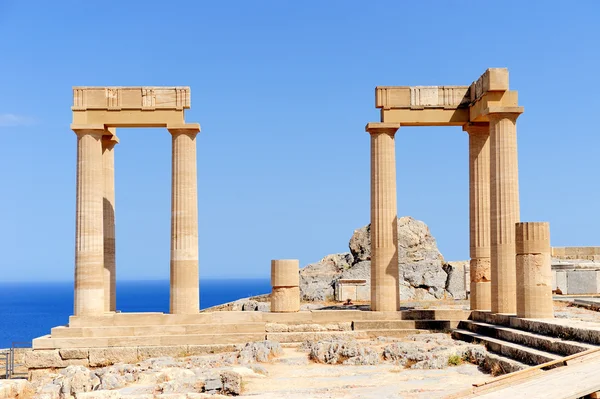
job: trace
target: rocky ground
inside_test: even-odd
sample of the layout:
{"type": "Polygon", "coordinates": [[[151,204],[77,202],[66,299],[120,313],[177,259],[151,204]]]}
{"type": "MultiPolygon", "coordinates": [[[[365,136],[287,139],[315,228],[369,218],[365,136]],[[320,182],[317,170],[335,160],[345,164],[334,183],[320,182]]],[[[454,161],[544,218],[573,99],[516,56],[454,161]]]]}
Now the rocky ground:
{"type": "MultiPolygon", "coordinates": [[[[94,369],[78,366],[71,366],[57,373],[44,376],[32,382],[21,381],[14,392],[20,391],[18,398],[59,399],[69,398],[84,399],[118,398],[129,399],[147,399],[154,398],[175,399],[215,397],[221,395],[260,398],[424,398],[441,397],[490,377],[482,371],[487,353],[483,347],[452,340],[448,334],[417,334],[403,339],[381,338],[370,340],[336,340],[308,341],[303,344],[284,347],[275,342],[267,341],[246,344],[234,352],[202,356],[153,358],[134,364],[120,364],[94,369]]],[[[0,384],[0,398],[3,389],[0,384]]]]}

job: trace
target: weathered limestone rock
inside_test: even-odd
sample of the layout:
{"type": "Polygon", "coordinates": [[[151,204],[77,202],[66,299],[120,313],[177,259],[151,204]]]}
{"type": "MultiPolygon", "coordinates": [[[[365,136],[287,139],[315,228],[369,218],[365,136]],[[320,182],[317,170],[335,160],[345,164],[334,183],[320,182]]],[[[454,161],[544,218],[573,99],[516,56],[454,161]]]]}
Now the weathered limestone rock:
{"type": "Polygon", "coordinates": [[[37,350],[26,353],[25,358],[25,363],[26,367],[30,369],[45,368],[59,368],[68,366],[66,363],[61,357],[58,350],[37,350]]]}
{"type": "Polygon", "coordinates": [[[344,340],[331,340],[327,341],[310,342],[305,346],[308,350],[310,359],[318,363],[333,364],[339,364],[372,365],[380,363],[379,355],[371,348],[353,340],[346,341],[344,340]]]}
{"type": "Polygon", "coordinates": [[[451,296],[455,299],[467,299],[467,285],[469,281],[466,277],[469,270],[470,261],[456,261],[444,264],[443,269],[447,274],[446,289],[451,296]]]}
{"type": "Polygon", "coordinates": [[[243,363],[266,362],[272,358],[282,353],[282,349],[279,343],[274,341],[264,340],[266,341],[259,342],[247,343],[243,349],[239,351],[238,358],[239,362],[243,363]]]}
{"type": "Polygon", "coordinates": [[[222,389],[224,393],[232,395],[240,395],[242,390],[242,376],[238,373],[230,370],[226,370],[221,373],[221,377],[222,383],[223,388],[222,389]]]}
{"type": "Polygon", "coordinates": [[[332,300],[334,297],[334,289],[333,284],[339,277],[342,272],[353,266],[354,259],[351,253],[340,253],[326,256],[317,263],[310,264],[301,269],[299,286],[302,299],[310,301],[319,301],[332,300]]]}
{"type": "Polygon", "coordinates": [[[89,355],[89,353],[88,349],[71,348],[67,348],[65,349],[60,349],[59,352],[61,358],[65,360],[74,359],[87,359],[89,355]]]}
{"type": "Polygon", "coordinates": [[[101,383],[99,377],[94,373],[85,367],[81,366],[68,366],[68,367],[60,371],[60,376],[53,382],[61,386],[60,392],[62,397],[66,395],[67,399],[70,395],[74,396],[84,392],[89,392],[98,389],[101,383]]]}
{"type": "Polygon", "coordinates": [[[26,392],[30,390],[30,384],[27,380],[17,379],[12,380],[0,380],[0,398],[5,399],[23,397],[25,396],[26,392]]]}
{"type": "Polygon", "coordinates": [[[138,360],[137,348],[133,347],[117,347],[113,348],[89,348],[89,362],[91,367],[97,367],[109,365],[117,363],[136,363],[138,360]]]}
{"type": "MultiPolygon", "coordinates": [[[[416,220],[410,217],[400,217],[398,221],[398,258],[400,279],[399,283],[400,295],[400,300],[417,299],[438,299],[452,296],[446,289],[448,276],[443,267],[444,261],[437,247],[436,242],[425,223],[416,220]]],[[[371,283],[371,247],[370,224],[355,231],[350,240],[349,245],[351,253],[336,254],[327,256],[320,261],[302,268],[300,274],[300,289],[302,299],[310,301],[321,301],[333,298],[335,281],[339,279],[365,279],[369,288],[371,283]]]]}
{"type": "Polygon", "coordinates": [[[77,399],[118,399],[122,398],[121,394],[117,391],[105,390],[99,390],[97,391],[80,393],[76,395],[77,399]]]}

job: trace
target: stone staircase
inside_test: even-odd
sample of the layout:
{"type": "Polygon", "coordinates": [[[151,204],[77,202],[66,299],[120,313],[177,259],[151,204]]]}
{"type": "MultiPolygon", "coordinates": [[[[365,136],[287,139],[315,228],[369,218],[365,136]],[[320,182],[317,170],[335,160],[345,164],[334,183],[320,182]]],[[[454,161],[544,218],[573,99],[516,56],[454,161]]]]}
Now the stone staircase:
{"type": "MultiPolygon", "coordinates": [[[[600,346],[600,325],[556,319],[522,319],[505,315],[497,315],[487,312],[473,311],[470,320],[461,321],[452,333],[453,338],[469,342],[483,343],[489,351],[522,364],[522,368],[559,360],[564,357],[595,348],[600,346]]],[[[564,363],[558,363],[556,367],[564,365],[564,363]]]]}

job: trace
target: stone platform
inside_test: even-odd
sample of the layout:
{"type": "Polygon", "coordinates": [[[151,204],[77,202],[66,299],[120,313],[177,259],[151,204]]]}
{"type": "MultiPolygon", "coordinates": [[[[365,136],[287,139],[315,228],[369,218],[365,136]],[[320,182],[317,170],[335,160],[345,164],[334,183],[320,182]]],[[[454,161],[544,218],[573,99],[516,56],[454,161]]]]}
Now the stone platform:
{"type": "Polygon", "coordinates": [[[376,312],[357,310],[319,310],[284,313],[233,311],[210,312],[187,315],[155,313],[106,313],[101,316],[71,316],[68,325],[52,328],[51,334],[34,339],[32,351],[26,355],[26,364],[30,371],[42,369],[62,368],[70,365],[101,366],[119,362],[136,362],[150,357],[196,355],[234,350],[235,346],[255,341],[271,340],[283,343],[301,342],[335,337],[360,339],[381,336],[399,337],[430,330],[449,330],[456,327],[461,320],[469,319],[471,311],[456,309],[432,309],[428,310],[406,310],[395,312],[376,312]]]}

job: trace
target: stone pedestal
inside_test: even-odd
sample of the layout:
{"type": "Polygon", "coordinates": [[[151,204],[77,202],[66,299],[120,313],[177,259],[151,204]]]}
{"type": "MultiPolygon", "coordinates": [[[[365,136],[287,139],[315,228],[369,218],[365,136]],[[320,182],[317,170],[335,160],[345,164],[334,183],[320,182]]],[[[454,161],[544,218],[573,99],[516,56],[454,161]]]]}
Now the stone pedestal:
{"type": "Polygon", "coordinates": [[[545,222],[526,222],[516,224],[516,261],[517,283],[517,316],[523,318],[553,318],[551,255],[549,223],[545,222]]]}
{"type": "Polygon", "coordinates": [[[104,126],[95,126],[85,127],[72,127],[77,135],[77,182],[76,227],[75,274],[74,301],[74,316],[102,315],[105,309],[104,296],[104,254],[103,215],[103,170],[102,137],[105,133],[104,126]]]}
{"type": "Polygon", "coordinates": [[[271,312],[298,312],[300,305],[299,278],[299,260],[291,259],[284,260],[271,260],[271,283],[272,287],[271,300],[271,312]]]}
{"type": "Polygon", "coordinates": [[[470,305],[472,310],[491,310],[491,281],[490,258],[490,162],[489,123],[469,123],[462,128],[469,133],[469,206],[470,228],[470,305]]]}
{"type": "Polygon", "coordinates": [[[200,128],[196,127],[168,128],[172,136],[172,198],[171,231],[170,291],[170,312],[176,314],[193,314],[199,312],[199,280],[198,257],[198,208],[197,185],[196,138],[200,128]]]}
{"type": "Polygon", "coordinates": [[[103,137],[102,143],[103,183],[103,224],[104,246],[104,309],[106,312],[111,311],[116,311],[116,280],[115,215],[114,162],[114,147],[118,142],[115,135],[108,135],[103,137]]]}
{"type": "Polygon", "coordinates": [[[400,309],[398,252],[397,223],[396,180],[395,147],[394,136],[400,125],[385,123],[370,123],[365,127],[371,138],[371,311],[396,311],[400,309]]]}
{"type": "Polygon", "coordinates": [[[490,210],[491,232],[491,312],[496,313],[503,313],[512,314],[516,313],[516,277],[515,254],[515,225],[520,219],[517,149],[516,128],[516,120],[521,112],[503,112],[499,110],[489,114],[490,126],[490,187],[491,205],[490,210]]]}

